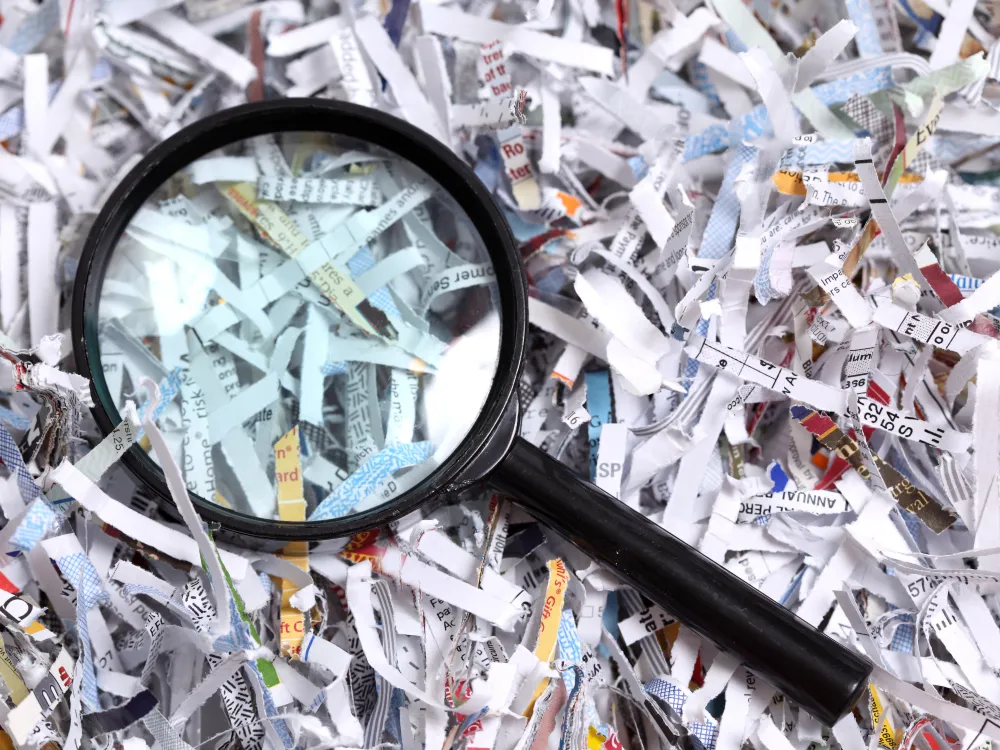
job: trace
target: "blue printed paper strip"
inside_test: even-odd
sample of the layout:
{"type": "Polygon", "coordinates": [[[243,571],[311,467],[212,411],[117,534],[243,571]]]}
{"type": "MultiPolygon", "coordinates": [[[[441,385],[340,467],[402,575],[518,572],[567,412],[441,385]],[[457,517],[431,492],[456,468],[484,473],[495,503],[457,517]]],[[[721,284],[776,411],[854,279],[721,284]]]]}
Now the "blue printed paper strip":
{"type": "Polygon", "coordinates": [[[614,418],[612,410],[610,380],[608,370],[599,370],[585,373],[587,389],[587,409],[591,416],[591,420],[588,425],[588,436],[590,451],[590,470],[591,480],[595,478],[601,425],[613,422],[614,418]]]}
{"type": "Polygon", "coordinates": [[[35,12],[23,21],[6,44],[9,49],[20,56],[30,53],[59,25],[60,13],[60,0],[45,0],[35,12]]]}
{"type": "Polygon", "coordinates": [[[716,85],[710,79],[707,66],[694,58],[689,64],[690,79],[696,90],[703,94],[715,107],[723,107],[716,85]]]}
{"type": "MultiPolygon", "coordinates": [[[[683,715],[683,708],[689,696],[688,692],[665,679],[655,678],[645,683],[644,688],[646,692],[666,702],[678,716],[683,715]]],[[[707,750],[714,750],[718,736],[718,723],[713,719],[709,718],[705,723],[695,722],[688,725],[689,731],[698,738],[707,750]]]]}
{"type": "MultiPolygon", "coordinates": [[[[765,106],[759,105],[738,120],[731,136],[731,126],[721,124],[713,125],[700,132],[686,138],[683,159],[687,161],[737,146],[740,142],[753,140],[771,132],[765,106]]],[[[895,86],[890,68],[877,68],[817,86],[812,89],[819,101],[828,106],[845,101],[855,94],[867,95],[895,86]]]]}
{"type": "Polygon", "coordinates": [[[332,361],[324,364],[323,369],[323,374],[327,376],[339,375],[347,373],[347,363],[344,361],[332,361]]]}
{"type": "MultiPolygon", "coordinates": [[[[575,627],[572,611],[563,609],[557,635],[560,658],[572,664],[579,664],[583,655],[581,643],[575,627]]],[[[572,694],[576,681],[576,673],[572,670],[566,670],[560,673],[568,694],[572,694]]]]}
{"type": "MultiPolygon", "coordinates": [[[[577,630],[573,613],[570,609],[564,609],[561,616],[557,637],[560,658],[575,666],[585,667],[584,647],[577,630]]],[[[585,717],[585,723],[589,726],[600,724],[600,719],[591,693],[584,705],[585,717]]],[[[560,673],[566,689],[567,695],[572,695],[577,683],[577,670],[567,669],[560,673]]]]}
{"type": "Polygon", "coordinates": [[[31,426],[31,421],[27,418],[5,407],[0,406],[0,421],[17,430],[25,431],[31,426]]]}
{"type": "MultiPolygon", "coordinates": [[[[170,403],[180,393],[182,367],[175,367],[158,385],[160,399],[152,415],[152,421],[157,421],[170,403]]],[[[146,412],[148,411],[150,400],[147,398],[140,407],[138,411],[139,422],[144,421],[146,412]]],[[[145,431],[140,429],[137,439],[141,439],[145,431]]]]}
{"type": "Polygon", "coordinates": [[[433,452],[433,444],[427,441],[412,443],[399,443],[388,446],[370,457],[338,487],[320,503],[309,517],[310,522],[339,518],[349,513],[356,505],[376,491],[382,483],[399,470],[416,465],[430,458],[433,452]]]}
{"type": "Polygon", "coordinates": [[[827,165],[833,163],[853,163],[854,140],[841,140],[839,141],[823,141],[792,149],[788,153],[788,158],[782,160],[782,167],[798,167],[818,165],[827,165]]]}
{"type": "MultiPolygon", "coordinates": [[[[740,215],[740,203],[735,191],[735,182],[745,165],[757,157],[757,148],[742,143],[734,154],[726,170],[724,178],[704,232],[698,254],[699,258],[715,260],[723,258],[733,247],[740,215]]],[[[695,378],[700,365],[694,358],[688,357],[683,368],[683,377],[688,380],[695,378]]],[[[708,320],[701,319],[696,331],[703,336],[708,334],[708,320]]],[[[711,300],[715,295],[717,286],[714,282],[705,298],[711,300]]]]}
{"type": "Polygon", "coordinates": [[[697,257],[707,259],[721,259],[732,249],[740,216],[740,202],[735,190],[735,182],[744,167],[757,157],[757,148],[742,144],[736,151],[725,173],[724,179],[704,232],[697,257]]]}
{"type": "Polygon", "coordinates": [[[30,552],[43,539],[55,532],[65,520],[65,516],[50,506],[44,498],[38,497],[33,501],[22,517],[8,543],[11,548],[20,552],[30,552]]]}
{"type": "Polygon", "coordinates": [[[846,0],[846,8],[851,19],[858,28],[857,32],[854,38],[858,51],[862,57],[880,57],[883,53],[877,26],[868,0],[846,0]]]}
{"type": "Polygon", "coordinates": [[[0,458],[9,471],[16,476],[17,485],[22,498],[26,505],[30,503],[36,498],[41,496],[42,491],[27,468],[19,449],[13,438],[4,425],[0,422],[0,458]]]}
{"type": "Polygon", "coordinates": [[[103,588],[99,575],[91,562],[84,554],[77,552],[57,558],[56,562],[64,577],[77,588],[77,627],[79,644],[83,644],[80,649],[80,659],[82,668],[81,695],[88,712],[100,711],[102,707],[98,701],[96,673],[94,669],[93,654],[89,633],[87,613],[101,604],[110,604],[110,598],[103,588]]]}

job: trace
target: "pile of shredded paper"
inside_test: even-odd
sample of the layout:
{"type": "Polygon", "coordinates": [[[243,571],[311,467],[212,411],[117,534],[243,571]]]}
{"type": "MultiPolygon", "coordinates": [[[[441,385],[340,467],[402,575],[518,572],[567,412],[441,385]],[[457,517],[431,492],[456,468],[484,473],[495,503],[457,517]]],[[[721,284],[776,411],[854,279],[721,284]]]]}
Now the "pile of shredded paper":
{"type": "MultiPolygon", "coordinates": [[[[687,750],[948,749],[987,747],[1000,738],[1000,3],[992,0],[448,0],[1,0],[0,5],[0,460],[0,627],[0,746],[26,748],[399,748],[403,750],[641,750],[680,746],[687,750]],[[871,687],[853,713],[828,728],[499,496],[481,490],[352,539],[292,544],[275,554],[245,550],[203,526],[153,416],[159,391],[150,384],[115,432],[103,440],[89,414],[89,384],[75,372],[68,345],[70,292],[82,243],[108,193],[153,145],[207,114],[239,103],[288,96],[336,97],[396,114],[440,140],[469,163],[503,209],[517,239],[530,282],[531,350],[520,389],[524,436],[876,665],[871,687]],[[165,469],[183,525],[166,518],[116,461],[140,435],[165,469]]],[[[294,472],[298,433],[287,437],[294,472]]]]}

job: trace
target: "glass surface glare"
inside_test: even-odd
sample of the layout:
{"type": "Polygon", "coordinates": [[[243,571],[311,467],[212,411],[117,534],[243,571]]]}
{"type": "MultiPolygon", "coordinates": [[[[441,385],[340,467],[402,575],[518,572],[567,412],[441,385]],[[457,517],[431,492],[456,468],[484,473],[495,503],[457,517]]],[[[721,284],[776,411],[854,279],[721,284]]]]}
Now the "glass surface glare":
{"type": "MultiPolygon", "coordinates": [[[[162,399],[153,412],[193,494],[261,520],[318,521],[347,516],[385,503],[427,478],[465,438],[483,407],[496,372],[500,333],[495,273],[481,236],[448,192],[409,161],[374,144],[330,133],[290,132],[240,140],[184,166],[156,190],[134,216],[112,252],[100,290],[98,316],[99,361],[112,405],[121,413],[131,399],[143,414],[150,407],[138,383],[144,376],[159,384],[162,399]],[[275,455],[288,447],[289,432],[298,426],[303,503],[279,503],[275,455]]],[[[299,476],[281,475],[294,490],[299,476]]]]}

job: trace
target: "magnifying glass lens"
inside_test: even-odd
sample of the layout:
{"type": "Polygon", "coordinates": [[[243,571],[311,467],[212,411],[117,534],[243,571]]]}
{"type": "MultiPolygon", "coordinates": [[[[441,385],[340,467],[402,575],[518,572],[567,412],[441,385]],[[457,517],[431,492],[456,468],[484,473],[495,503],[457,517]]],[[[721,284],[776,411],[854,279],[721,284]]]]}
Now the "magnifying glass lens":
{"type": "Polygon", "coordinates": [[[320,132],[287,132],[236,141],[183,167],[156,189],[132,218],[111,254],[98,299],[98,337],[105,388],[98,394],[109,413],[120,412],[144,375],[159,383],[162,399],[156,406],[138,401],[141,413],[152,407],[191,493],[256,518],[296,521],[341,518],[385,503],[429,476],[462,442],[483,407],[497,368],[500,328],[494,268],[475,225],[446,190],[405,158],[362,140],[320,132]],[[276,455],[297,426],[305,508],[293,519],[278,507],[276,455]]]}

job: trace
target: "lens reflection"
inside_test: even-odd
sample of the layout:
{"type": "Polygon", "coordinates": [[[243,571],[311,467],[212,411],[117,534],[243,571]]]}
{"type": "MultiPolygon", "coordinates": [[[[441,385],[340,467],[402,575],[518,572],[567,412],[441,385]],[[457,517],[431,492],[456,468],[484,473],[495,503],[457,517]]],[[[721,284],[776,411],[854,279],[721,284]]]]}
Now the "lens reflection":
{"type": "Polygon", "coordinates": [[[463,439],[483,406],[496,370],[500,335],[494,270],[484,244],[470,219],[440,185],[408,161],[373,144],[326,133],[282,133],[236,142],[183,168],[159,187],[132,219],[113,251],[101,289],[98,318],[101,366],[111,407],[121,410],[144,375],[159,383],[162,396],[154,414],[183,472],[190,491],[207,500],[262,519],[323,521],[381,505],[429,476],[463,439]]]}

